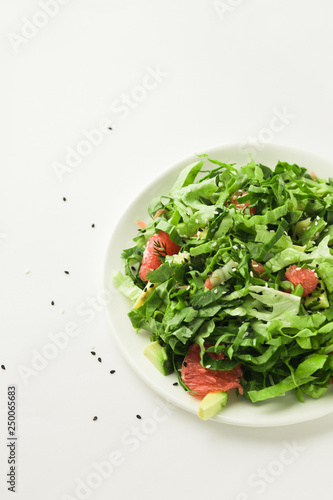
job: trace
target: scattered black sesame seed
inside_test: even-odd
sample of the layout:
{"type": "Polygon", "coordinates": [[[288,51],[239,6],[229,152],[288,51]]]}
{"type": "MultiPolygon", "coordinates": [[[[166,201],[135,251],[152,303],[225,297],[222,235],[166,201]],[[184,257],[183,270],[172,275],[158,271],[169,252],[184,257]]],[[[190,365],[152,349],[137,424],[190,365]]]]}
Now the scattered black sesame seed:
{"type": "Polygon", "coordinates": [[[316,268],[320,267],[319,266],[319,264],[316,264],[316,268]]]}
{"type": "Polygon", "coordinates": [[[183,242],[181,243],[186,244],[186,241],[184,240],[181,241],[183,242]]]}
{"type": "Polygon", "coordinates": [[[283,182],[288,183],[291,181],[288,179],[287,179],[283,182]]]}
{"type": "Polygon", "coordinates": [[[207,273],[207,275],[211,275],[212,273],[212,271],[211,271],[207,273]]]}
{"type": "Polygon", "coordinates": [[[95,416],[93,417],[93,421],[95,421],[99,418],[96,416],[95,416]]]}
{"type": "Polygon", "coordinates": [[[96,352],[95,351],[91,351],[91,353],[94,357],[96,354],[96,352]]]}
{"type": "Polygon", "coordinates": [[[315,200],[310,200],[311,203],[315,203],[315,200]]]}
{"type": "Polygon", "coordinates": [[[102,362],[102,360],[99,356],[98,358],[98,361],[101,362],[102,362]]]}
{"type": "Polygon", "coordinates": [[[318,303],[319,301],[320,303],[320,297],[319,297],[316,299],[318,303]]]}
{"type": "Polygon", "coordinates": [[[310,298],[312,296],[312,292],[311,291],[308,295],[310,298]]]}
{"type": "Polygon", "coordinates": [[[198,228],[198,232],[202,232],[204,230],[202,228],[198,228]]]}
{"type": "Polygon", "coordinates": [[[136,271],[136,268],[133,266],[131,266],[131,269],[134,271],[136,271]]]}
{"type": "Polygon", "coordinates": [[[137,255],[141,255],[141,251],[137,251],[137,255]]]}
{"type": "Polygon", "coordinates": [[[51,305],[54,306],[54,301],[51,301],[51,305]]]}
{"type": "Polygon", "coordinates": [[[188,366],[187,365],[187,362],[185,360],[183,363],[184,367],[188,366]]]}
{"type": "Polygon", "coordinates": [[[142,419],[141,415],[137,414],[136,417],[138,419],[142,419]]]}
{"type": "Polygon", "coordinates": [[[200,309],[198,308],[200,307],[196,304],[192,307],[196,310],[200,309]]]}
{"type": "Polygon", "coordinates": [[[178,386],[178,382],[174,382],[173,385],[174,386],[178,386]]]}
{"type": "Polygon", "coordinates": [[[108,127],[109,130],[112,130],[112,127],[108,127]]]}
{"type": "Polygon", "coordinates": [[[232,241],[234,237],[233,236],[233,235],[230,235],[229,237],[232,241]]]}
{"type": "Polygon", "coordinates": [[[116,371],[117,370],[112,370],[111,369],[110,374],[114,374],[116,371]]]}
{"type": "Polygon", "coordinates": [[[186,258],[184,258],[185,263],[188,263],[188,259],[186,258]]]}
{"type": "Polygon", "coordinates": [[[195,273],[195,277],[198,278],[199,276],[199,275],[196,271],[195,273]]]}
{"type": "Polygon", "coordinates": [[[1,367],[4,371],[6,369],[5,366],[6,365],[1,365],[1,367]]]}
{"type": "Polygon", "coordinates": [[[147,291],[147,287],[145,287],[144,290],[145,293],[147,291]]]}
{"type": "Polygon", "coordinates": [[[66,200],[66,198],[64,196],[63,199],[64,203],[66,200]]]}
{"type": "Polygon", "coordinates": [[[239,244],[237,245],[239,249],[241,249],[241,245],[239,244]]]}
{"type": "Polygon", "coordinates": [[[150,288],[153,288],[155,286],[152,282],[152,284],[150,284],[150,288]]]}
{"type": "Polygon", "coordinates": [[[95,224],[92,224],[91,227],[94,228],[95,226],[95,224]]]}
{"type": "Polygon", "coordinates": [[[134,285],[135,284],[139,281],[135,278],[134,280],[133,280],[134,285]]]}
{"type": "Polygon", "coordinates": [[[146,229],[142,229],[141,232],[141,233],[145,233],[146,231],[146,229]]]}
{"type": "Polygon", "coordinates": [[[64,273],[68,275],[69,273],[69,271],[64,271],[64,273]]]}
{"type": "Polygon", "coordinates": [[[321,289],[321,293],[324,293],[326,291],[323,289],[321,289]]]}

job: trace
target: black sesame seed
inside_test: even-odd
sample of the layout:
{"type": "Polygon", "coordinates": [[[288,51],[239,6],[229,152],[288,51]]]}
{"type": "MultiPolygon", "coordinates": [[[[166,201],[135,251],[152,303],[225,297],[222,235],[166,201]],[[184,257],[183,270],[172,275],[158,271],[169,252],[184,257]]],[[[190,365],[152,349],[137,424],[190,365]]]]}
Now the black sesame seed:
{"type": "Polygon", "coordinates": [[[241,249],[241,245],[239,244],[237,245],[239,249],[241,249]]]}
{"type": "Polygon", "coordinates": [[[51,305],[53,306],[54,305],[54,301],[51,301],[51,305]]]}
{"type": "Polygon", "coordinates": [[[5,365],[1,365],[1,369],[5,370],[5,368],[6,370],[5,365]]]}
{"type": "Polygon", "coordinates": [[[173,385],[174,386],[178,386],[178,382],[174,382],[173,385]]]}
{"type": "Polygon", "coordinates": [[[114,369],[110,371],[110,374],[113,374],[117,371],[115,370],[114,369]]]}
{"type": "Polygon", "coordinates": [[[183,242],[181,243],[186,244],[186,241],[184,240],[181,241],[183,242]]]}
{"type": "Polygon", "coordinates": [[[202,232],[204,230],[202,228],[198,228],[198,232],[202,232]]]}
{"type": "Polygon", "coordinates": [[[142,419],[141,415],[137,414],[136,417],[138,419],[142,419]]]}
{"type": "Polygon", "coordinates": [[[196,304],[192,307],[196,310],[200,309],[198,308],[200,307],[196,304]]]}
{"type": "Polygon", "coordinates": [[[187,362],[185,360],[183,363],[184,367],[188,366],[187,365],[187,362]]]}
{"type": "Polygon", "coordinates": [[[102,360],[99,356],[98,361],[101,362],[102,362],[102,360]]]}
{"type": "Polygon", "coordinates": [[[144,290],[144,292],[147,292],[147,287],[145,287],[144,290]]]}
{"type": "Polygon", "coordinates": [[[315,203],[315,200],[310,200],[311,203],[315,203]]]}
{"type": "Polygon", "coordinates": [[[95,416],[93,417],[93,421],[95,421],[99,418],[96,416],[95,416]]]}
{"type": "Polygon", "coordinates": [[[69,273],[69,271],[64,271],[64,273],[68,275],[69,273]]]}
{"type": "Polygon", "coordinates": [[[232,241],[234,237],[233,236],[233,235],[230,235],[229,237],[232,241]]]}
{"type": "Polygon", "coordinates": [[[137,251],[137,255],[141,255],[141,251],[137,251]]]}
{"type": "Polygon", "coordinates": [[[321,293],[324,293],[326,291],[323,289],[321,289],[321,293]]]}
{"type": "Polygon", "coordinates": [[[134,271],[136,271],[136,268],[133,266],[131,266],[131,269],[134,271]]]}
{"type": "Polygon", "coordinates": [[[320,267],[319,266],[319,264],[316,264],[316,268],[320,267]]]}
{"type": "Polygon", "coordinates": [[[211,271],[207,273],[208,276],[212,274],[212,271],[211,271]]]}
{"type": "Polygon", "coordinates": [[[139,281],[135,278],[134,280],[133,280],[134,285],[135,284],[139,281]]]}
{"type": "Polygon", "coordinates": [[[66,200],[66,198],[64,196],[63,199],[64,203],[66,200]]]}
{"type": "Polygon", "coordinates": [[[199,275],[196,271],[195,273],[195,277],[197,277],[198,279],[199,275]]]}
{"type": "Polygon", "coordinates": [[[188,263],[188,259],[186,258],[184,258],[185,263],[188,263]]]}
{"type": "Polygon", "coordinates": [[[93,229],[95,226],[94,222],[91,226],[93,229]]]}
{"type": "Polygon", "coordinates": [[[96,352],[95,351],[91,351],[91,354],[95,356],[96,354],[96,352]]]}
{"type": "Polygon", "coordinates": [[[291,181],[288,179],[287,179],[283,182],[288,183],[291,181]]]}
{"type": "Polygon", "coordinates": [[[112,130],[112,127],[108,127],[109,130],[112,130]]]}
{"type": "Polygon", "coordinates": [[[320,297],[318,297],[317,300],[317,302],[320,302],[320,297]]]}
{"type": "Polygon", "coordinates": [[[142,229],[141,232],[141,233],[145,233],[146,231],[146,229],[142,229]]]}

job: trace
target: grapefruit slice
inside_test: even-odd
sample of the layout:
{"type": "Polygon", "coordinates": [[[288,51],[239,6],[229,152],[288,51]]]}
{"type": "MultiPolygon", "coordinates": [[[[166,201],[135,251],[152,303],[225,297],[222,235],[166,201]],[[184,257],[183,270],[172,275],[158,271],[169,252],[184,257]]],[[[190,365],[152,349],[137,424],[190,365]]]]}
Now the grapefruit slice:
{"type": "Polygon", "coordinates": [[[167,233],[161,230],[158,234],[155,234],[149,238],[146,248],[143,254],[143,258],[139,273],[140,278],[144,281],[148,281],[148,278],[146,278],[146,274],[153,270],[157,269],[162,263],[160,256],[171,255],[177,254],[181,247],[172,241],[167,233]]]}
{"type": "Polygon", "coordinates": [[[301,285],[303,289],[303,297],[307,296],[315,290],[318,284],[318,279],[313,271],[309,269],[298,267],[295,265],[291,265],[285,273],[285,277],[296,287],[297,283],[301,285]]]}
{"type": "MultiPolygon", "coordinates": [[[[181,377],[183,381],[192,392],[189,392],[193,395],[207,396],[207,394],[222,391],[227,391],[233,388],[237,388],[242,395],[243,389],[240,383],[240,378],[243,373],[240,365],[238,365],[233,369],[224,371],[207,369],[202,366],[200,362],[200,346],[195,342],[189,349],[188,355],[185,358],[181,370],[181,377]]],[[[209,353],[214,359],[224,359],[226,355],[222,354],[209,353]]]]}
{"type": "MultiPolygon", "coordinates": [[[[250,202],[239,203],[238,200],[239,196],[240,197],[244,196],[249,193],[246,191],[238,190],[240,191],[236,191],[231,197],[231,203],[234,204],[235,204],[237,210],[244,212],[246,207],[250,206],[250,202]]],[[[250,213],[251,215],[255,215],[256,209],[257,208],[253,207],[251,208],[250,209],[250,213]]]]}

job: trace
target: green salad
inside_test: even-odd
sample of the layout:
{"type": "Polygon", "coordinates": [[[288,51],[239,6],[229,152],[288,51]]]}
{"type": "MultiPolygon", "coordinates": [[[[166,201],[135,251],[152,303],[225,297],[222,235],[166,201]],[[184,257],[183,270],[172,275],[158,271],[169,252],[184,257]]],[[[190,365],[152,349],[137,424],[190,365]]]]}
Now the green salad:
{"type": "Polygon", "coordinates": [[[241,168],[200,155],[199,161],[184,168],[169,192],[151,200],[148,210],[149,222],[139,221],[139,229],[132,247],[122,251],[124,269],[115,274],[114,281],[122,293],[132,300],[133,306],[128,315],[134,329],[150,331],[150,342],[145,350],[147,356],[163,374],[176,373],[180,385],[192,396],[199,396],[199,417],[210,418],[226,404],[228,391],[232,390],[254,403],[283,395],[291,390],[302,403],[306,397],[319,398],[327,391],[333,376],[333,299],[333,179],[322,179],[298,165],[280,162],[272,169],[253,160],[241,168]]]}

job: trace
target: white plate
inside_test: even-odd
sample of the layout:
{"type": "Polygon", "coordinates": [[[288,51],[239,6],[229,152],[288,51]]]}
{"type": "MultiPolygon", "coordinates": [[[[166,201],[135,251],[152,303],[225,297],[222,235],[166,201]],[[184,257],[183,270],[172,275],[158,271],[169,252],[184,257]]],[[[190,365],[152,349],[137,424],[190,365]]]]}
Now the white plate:
{"type": "MultiPolygon", "coordinates": [[[[147,207],[153,197],[168,193],[180,170],[187,165],[198,160],[197,155],[192,155],[169,168],[146,188],[129,206],[114,229],[107,251],[105,266],[105,286],[112,292],[112,299],[108,308],[108,315],[116,341],[131,366],[147,385],[168,401],[192,413],[197,413],[198,399],[188,394],[179,386],[172,386],[177,379],[175,374],[163,376],[143,354],[143,349],[150,340],[147,332],[136,333],[132,327],[127,315],[131,307],[130,301],[117,292],[112,284],[111,276],[115,270],[122,267],[120,256],[122,250],[133,245],[132,239],[137,231],[136,219],[148,220],[147,207]]],[[[308,399],[302,405],[291,392],[284,397],[254,404],[241,397],[230,395],[227,407],[212,419],[219,422],[242,426],[265,427],[293,424],[314,419],[333,412],[333,390],[328,390],[326,394],[318,400],[308,399]]],[[[271,167],[275,166],[278,160],[298,164],[316,172],[319,176],[326,177],[332,175],[333,163],[312,154],[282,146],[268,145],[255,154],[255,160],[271,167]]],[[[226,145],[203,151],[213,158],[228,163],[246,164],[248,160],[248,153],[237,145],[226,145]]]]}

